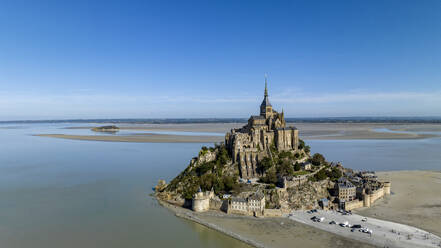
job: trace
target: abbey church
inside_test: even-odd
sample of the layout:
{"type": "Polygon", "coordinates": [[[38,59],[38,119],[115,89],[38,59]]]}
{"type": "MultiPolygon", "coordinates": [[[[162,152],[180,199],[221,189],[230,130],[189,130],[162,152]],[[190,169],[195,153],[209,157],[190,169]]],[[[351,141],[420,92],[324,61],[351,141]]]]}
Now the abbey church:
{"type": "Polygon", "coordinates": [[[284,113],[279,113],[273,109],[268,97],[267,80],[265,77],[265,85],[264,98],[260,106],[260,115],[249,117],[248,124],[240,128],[231,130],[225,137],[225,143],[227,148],[232,155],[233,163],[237,163],[239,167],[240,177],[246,179],[258,177],[257,166],[258,162],[265,157],[271,157],[270,148],[273,144],[278,151],[286,151],[297,152],[299,143],[298,130],[294,127],[286,127],[286,123],[284,117],[284,113]]]}

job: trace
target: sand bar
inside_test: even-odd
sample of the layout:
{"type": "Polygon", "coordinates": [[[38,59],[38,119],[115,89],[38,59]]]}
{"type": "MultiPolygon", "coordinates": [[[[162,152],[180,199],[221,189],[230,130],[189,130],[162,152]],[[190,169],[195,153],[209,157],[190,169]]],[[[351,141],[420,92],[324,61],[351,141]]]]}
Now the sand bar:
{"type": "MultiPolygon", "coordinates": [[[[441,136],[441,125],[411,124],[396,124],[342,123],[288,123],[288,125],[295,125],[300,131],[300,138],[308,140],[349,140],[356,139],[360,140],[367,139],[422,139],[436,137],[437,133],[415,133],[415,131],[420,132],[440,132],[441,136]]],[[[148,133],[157,131],[172,132],[202,132],[223,134],[234,128],[242,127],[245,123],[217,123],[199,124],[139,124],[120,126],[120,130],[129,130],[146,131],[144,133],[129,135],[79,135],[57,134],[37,134],[39,136],[80,140],[105,141],[122,142],[140,142],[163,143],[214,143],[223,141],[223,136],[205,135],[194,135],[162,134],[148,133]]],[[[92,127],[69,127],[69,129],[89,129],[92,127]]]]}
{"type": "Polygon", "coordinates": [[[224,138],[219,136],[201,136],[179,135],[170,135],[154,134],[132,135],[123,136],[101,135],[76,135],[54,134],[38,134],[34,136],[57,138],[69,139],[76,140],[95,141],[118,142],[124,142],[147,143],[209,143],[220,142],[224,140],[224,138]]]}

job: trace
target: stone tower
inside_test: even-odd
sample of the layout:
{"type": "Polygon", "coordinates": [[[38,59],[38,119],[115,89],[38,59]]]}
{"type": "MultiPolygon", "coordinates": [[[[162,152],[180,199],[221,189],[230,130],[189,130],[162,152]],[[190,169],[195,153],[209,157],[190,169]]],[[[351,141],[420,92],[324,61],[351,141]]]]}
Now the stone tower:
{"type": "Polygon", "coordinates": [[[266,118],[268,118],[271,114],[272,116],[272,106],[269,101],[268,95],[267,84],[267,77],[265,74],[265,83],[264,98],[260,106],[260,115],[266,118]]]}

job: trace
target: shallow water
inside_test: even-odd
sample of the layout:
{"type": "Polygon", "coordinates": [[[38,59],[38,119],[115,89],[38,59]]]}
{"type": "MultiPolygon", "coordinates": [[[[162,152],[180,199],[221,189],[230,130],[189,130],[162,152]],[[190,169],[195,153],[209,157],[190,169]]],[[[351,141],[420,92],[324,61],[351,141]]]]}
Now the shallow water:
{"type": "Polygon", "coordinates": [[[346,167],[361,170],[387,171],[396,170],[441,170],[441,138],[436,138],[405,140],[312,140],[306,141],[311,147],[311,154],[316,152],[321,153],[330,161],[340,161],[346,167]]]}
{"type": "Polygon", "coordinates": [[[60,128],[59,125],[34,124],[26,126],[0,129],[0,247],[107,247],[248,247],[240,242],[199,225],[177,218],[167,210],[159,206],[149,195],[159,178],[170,180],[185,168],[189,161],[199,150],[201,144],[166,144],[103,142],[66,140],[32,136],[31,134],[49,131],[60,128]]]}
{"type": "MultiPolygon", "coordinates": [[[[196,224],[177,218],[167,210],[158,206],[155,200],[148,196],[159,179],[170,180],[188,165],[189,160],[197,154],[202,144],[127,143],[71,140],[32,136],[37,133],[65,133],[69,124],[34,124],[0,125],[0,247],[43,247],[47,248],[58,247],[204,247],[247,247],[240,242],[196,224]]],[[[328,160],[342,161],[344,165],[356,169],[384,170],[423,169],[441,170],[441,138],[419,140],[354,140],[324,141],[316,140],[306,141],[311,147],[313,152],[319,152],[325,155],[328,160]]]]}

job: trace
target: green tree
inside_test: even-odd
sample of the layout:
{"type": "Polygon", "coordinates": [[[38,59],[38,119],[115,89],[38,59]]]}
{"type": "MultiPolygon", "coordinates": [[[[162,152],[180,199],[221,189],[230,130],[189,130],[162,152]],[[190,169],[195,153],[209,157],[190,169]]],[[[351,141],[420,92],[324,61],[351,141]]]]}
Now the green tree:
{"type": "Polygon", "coordinates": [[[288,176],[293,175],[294,171],[290,161],[286,160],[282,160],[281,164],[277,167],[277,174],[278,174],[282,176],[288,176]]]}
{"type": "Polygon", "coordinates": [[[325,159],[323,155],[319,153],[315,153],[312,158],[311,161],[312,164],[316,166],[318,166],[322,164],[325,164],[326,163],[325,159]]]}
{"type": "Polygon", "coordinates": [[[327,174],[325,170],[325,168],[322,169],[315,174],[314,177],[317,181],[320,181],[325,179],[328,178],[327,174]]]}
{"type": "Polygon", "coordinates": [[[263,158],[261,161],[260,160],[257,166],[257,170],[262,174],[266,172],[266,171],[272,167],[272,162],[270,158],[268,157],[263,158]]]}
{"type": "Polygon", "coordinates": [[[302,168],[301,167],[300,163],[296,162],[294,166],[294,170],[297,171],[298,171],[302,168]]]}
{"type": "Polygon", "coordinates": [[[276,172],[277,171],[273,168],[269,169],[266,173],[266,175],[262,178],[264,183],[272,184],[276,184],[278,182],[276,172]]]}

